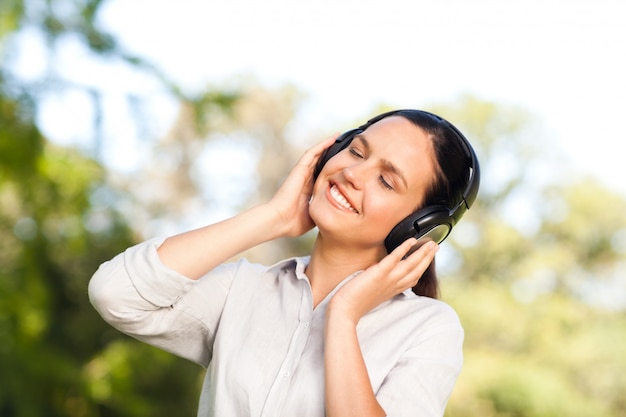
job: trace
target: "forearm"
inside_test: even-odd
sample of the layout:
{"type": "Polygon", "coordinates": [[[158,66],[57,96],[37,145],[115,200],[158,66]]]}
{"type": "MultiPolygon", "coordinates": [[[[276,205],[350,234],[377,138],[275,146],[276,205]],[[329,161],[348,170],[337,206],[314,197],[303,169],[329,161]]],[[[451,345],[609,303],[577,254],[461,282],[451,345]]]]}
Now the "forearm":
{"type": "Polygon", "coordinates": [[[159,257],[165,265],[183,275],[192,279],[197,279],[224,262],[236,255],[262,243],[280,237],[282,233],[279,216],[268,204],[254,207],[226,220],[207,226],[170,237],[164,241],[158,250],[159,257]]]}
{"type": "Polygon", "coordinates": [[[372,389],[370,380],[357,337],[356,324],[350,320],[329,310],[327,315],[325,334],[325,381],[326,409],[328,417],[344,417],[355,416],[362,417],[385,416],[385,412],[379,404],[372,389]]]}

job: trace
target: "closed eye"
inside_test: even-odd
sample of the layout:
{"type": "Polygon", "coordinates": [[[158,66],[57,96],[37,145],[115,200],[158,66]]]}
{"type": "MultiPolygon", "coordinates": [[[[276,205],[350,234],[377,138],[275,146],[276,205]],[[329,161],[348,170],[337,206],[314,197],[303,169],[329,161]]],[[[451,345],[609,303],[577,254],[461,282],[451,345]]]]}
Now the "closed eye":
{"type": "Polygon", "coordinates": [[[385,180],[384,176],[380,175],[379,178],[379,180],[384,187],[390,190],[392,190],[394,189],[392,185],[386,180],[385,180]]]}
{"type": "MultiPolygon", "coordinates": [[[[348,148],[350,154],[356,158],[362,159],[365,157],[363,153],[356,147],[352,146],[348,148]]],[[[379,182],[380,182],[382,186],[389,190],[394,190],[394,188],[389,181],[385,179],[384,175],[380,175],[379,178],[379,182]]]]}
{"type": "Polygon", "coordinates": [[[354,147],[350,147],[349,150],[350,153],[354,156],[358,158],[363,158],[364,156],[358,149],[354,147]]]}

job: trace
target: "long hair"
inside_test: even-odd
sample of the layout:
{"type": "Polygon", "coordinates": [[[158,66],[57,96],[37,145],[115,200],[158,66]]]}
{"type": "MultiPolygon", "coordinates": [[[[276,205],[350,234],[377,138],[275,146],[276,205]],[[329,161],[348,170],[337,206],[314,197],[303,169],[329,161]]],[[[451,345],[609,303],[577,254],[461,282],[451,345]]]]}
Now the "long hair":
{"type": "MultiPolygon", "coordinates": [[[[400,110],[389,115],[403,117],[422,129],[426,132],[432,141],[432,146],[436,162],[435,177],[426,191],[423,202],[418,209],[432,205],[442,205],[449,208],[455,207],[462,199],[469,178],[471,162],[458,138],[447,121],[429,113],[416,110],[400,110]]],[[[439,286],[434,259],[412,290],[415,294],[432,298],[439,298],[439,286]]]]}

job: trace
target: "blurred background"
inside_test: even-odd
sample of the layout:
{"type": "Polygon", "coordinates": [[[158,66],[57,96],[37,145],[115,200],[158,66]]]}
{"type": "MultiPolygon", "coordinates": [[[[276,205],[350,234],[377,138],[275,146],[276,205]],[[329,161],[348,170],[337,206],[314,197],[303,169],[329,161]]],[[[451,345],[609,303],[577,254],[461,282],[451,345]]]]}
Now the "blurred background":
{"type": "MultiPolygon", "coordinates": [[[[483,179],[479,200],[438,253],[443,299],[457,310],[466,330],[465,365],[446,412],[447,417],[626,416],[626,191],[622,125],[626,99],[626,4],[619,0],[523,1],[320,0],[315,2],[177,0],[1,0],[0,11],[0,417],[55,416],[195,416],[203,369],[126,337],[104,324],[91,307],[86,295],[87,281],[100,264],[137,242],[219,220],[270,197],[301,153],[322,138],[358,125],[379,112],[400,107],[421,108],[447,117],[471,139],[482,162],[483,179]]],[[[244,255],[266,263],[309,251],[313,234],[267,244],[244,255]]]]}

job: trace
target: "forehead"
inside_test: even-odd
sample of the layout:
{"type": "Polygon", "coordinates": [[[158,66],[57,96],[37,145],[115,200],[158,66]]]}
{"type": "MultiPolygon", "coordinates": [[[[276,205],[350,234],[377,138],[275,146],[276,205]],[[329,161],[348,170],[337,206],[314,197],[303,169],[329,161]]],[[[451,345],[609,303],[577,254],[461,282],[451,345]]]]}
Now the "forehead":
{"type": "Polygon", "coordinates": [[[423,129],[405,118],[398,116],[390,116],[379,121],[373,124],[365,130],[362,134],[368,141],[373,143],[378,148],[393,151],[400,156],[408,154],[415,156],[419,155],[431,157],[434,156],[432,141],[429,134],[423,129]]]}

